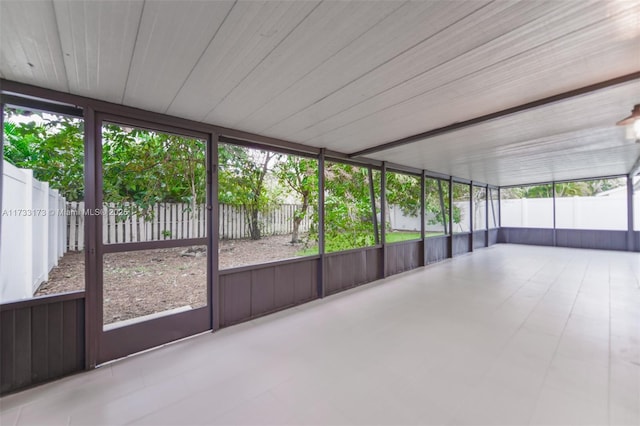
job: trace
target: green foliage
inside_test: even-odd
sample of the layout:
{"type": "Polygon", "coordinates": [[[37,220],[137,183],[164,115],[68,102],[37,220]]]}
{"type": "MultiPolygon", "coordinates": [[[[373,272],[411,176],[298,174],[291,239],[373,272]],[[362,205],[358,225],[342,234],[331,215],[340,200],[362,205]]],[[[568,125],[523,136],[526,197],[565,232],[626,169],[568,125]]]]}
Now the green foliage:
{"type": "MultiPolygon", "coordinates": [[[[295,243],[300,241],[299,234],[299,226],[308,213],[310,206],[316,206],[318,199],[318,160],[288,155],[276,165],[275,172],[278,182],[299,198],[301,204],[294,214],[294,219],[291,243],[295,243]]],[[[317,209],[313,209],[313,221],[316,225],[312,227],[311,233],[317,241],[317,209]]]]}
{"type": "Polygon", "coordinates": [[[272,170],[273,164],[278,162],[281,156],[272,152],[232,145],[223,144],[219,145],[219,202],[244,209],[247,224],[251,238],[258,241],[262,235],[262,225],[260,221],[260,213],[266,212],[276,195],[270,190],[266,183],[267,174],[272,170]]]}
{"type": "Polygon", "coordinates": [[[327,252],[332,252],[375,245],[376,241],[374,231],[372,207],[370,193],[368,172],[366,168],[344,164],[327,162],[325,170],[325,248],[327,252]]]}
{"type": "MultiPolygon", "coordinates": [[[[570,182],[556,183],[556,197],[589,197],[625,185],[624,179],[615,178],[613,179],[605,179],[587,180],[570,182]]],[[[522,186],[518,187],[504,188],[501,191],[501,198],[506,199],[535,198],[553,198],[553,184],[543,184],[545,185],[522,186]]]]}
{"type": "Polygon", "coordinates": [[[4,140],[4,159],[19,168],[32,169],[37,180],[49,183],[51,188],[58,190],[68,201],[82,201],[84,194],[84,178],[83,174],[84,148],[83,123],[79,119],[40,113],[26,113],[15,109],[5,108],[6,115],[3,128],[4,140]],[[25,121],[25,117],[31,117],[30,121],[25,121]]]}
{"type": "Polygon", "coordinates": [[[421,185],[419,177],[393,172],[387,172],[386,177],[386,197],[388,205],[394,205],[399,206],[402,212],[408,216],[418,216],[420,213],[420,187],[421,185]]]}
{"type": "Polygon", "coordinates": [[[153,217],[152,207],[158,202],[177,203],[187,203],[190,212],[195,212],[197,205],[206,202],[206,154],[204,142],[193,138],[184,137],[135,128],[129,128],[114,124],[104,124],[102,138],[103,194],[104,202],[111,203],[125,207],[124,211],[130,214],[142,215],[148,219],[153,217]]]}

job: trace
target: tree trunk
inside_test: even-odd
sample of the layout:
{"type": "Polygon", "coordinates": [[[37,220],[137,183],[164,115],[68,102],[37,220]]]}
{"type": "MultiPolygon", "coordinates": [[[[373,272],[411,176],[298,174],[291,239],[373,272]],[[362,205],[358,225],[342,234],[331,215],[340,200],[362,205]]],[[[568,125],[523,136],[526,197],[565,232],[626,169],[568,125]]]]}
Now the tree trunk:
{"type": "Polygon", "coordinates": [[[302,219],[302,217],[295,216],[293,222],[293,227],[292,234],[291,243],[294,244],[299,242],[299,227],[301,223],[302,219]]]}
{"type": "Polygon", "coordinates": [[[260,240],[261,238],[261,229],[260,231],[258,212],[257,210],[251,210],[250,215],[249,226],[250,236],[252,240],[260,240]]]}

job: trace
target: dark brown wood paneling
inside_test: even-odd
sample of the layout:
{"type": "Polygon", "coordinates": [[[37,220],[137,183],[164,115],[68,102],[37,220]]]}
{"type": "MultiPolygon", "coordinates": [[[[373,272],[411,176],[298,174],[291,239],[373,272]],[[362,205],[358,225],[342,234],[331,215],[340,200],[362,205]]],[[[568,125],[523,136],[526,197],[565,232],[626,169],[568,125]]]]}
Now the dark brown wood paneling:
{"type": "Polygon", "coordinates": [[[251,315],[251,278],[252,272],[250,271],[242,271],[232,274],[220,276],[221,298],[221,313],[222,317],[221,321],[221,325],[227,325],[249,319],[251,315]]]}
{"type": "Polygon", "coordinates": [[[468,253],[470,252],[471,237],[471,233],[466,233],[462,234],[453,234],[453,255],[456,256],[468,253]]]}
{"type": "Polygon", "coordinates": [[[287,265],[289,267],[274,268],[275,279],[274,298],[274,306],[293,306],[296,302],[296,277],[292,276],[294,272],[291,267],[287,265]]]}
{"type": "Polygon", "coordinates": [[[84,314],[84,292],[75,292],[67,294],[42,297],[0,305],[0,394],[5,394],[37,384],[56,379],[77,371],[83,370],[85,366],[85,348],[84,335],[85,331],[84,314]]]}
{"type": "Polygon", "coordinates": [[[31,333],[32,325],[32,308],[17,309],[13,312],[14,320],[14,328],[15,334],[13,343],[14,345],[14,387],[19,388],[27,386],[32,382],[32,361],[33,357],[31,333]]]}
{"type": "Polygon", "coordinates": [[[640,252],[640,231],[636,231],[635,233],[634,231],[635,237],[635,251],[640,252]]]}
{"type": "Polygon", "coordinates": [[[498,242],[503,243],[507,243],[531,245],[553,246],[553,229],[539,228],[499,228],[498,242]]]}
{"type": "MultiPolygon", "coordinates": [[[[562,247],[592,249],[615,250],[627,251],[627,231],[599,230],[556,229],[556,246],[562,247]]],[[[531,228],[500,228],[498,238],[500,243],[526,244],[531,245],[554,246],[553,229],[531,228]]]]}
{"type": "Polygon", "coordinates": [[[251,308],[250,315],[253,316],[262,314],[273,310],[275,306],[275,268],[262,268],[251,272],[251,308]]]}
{"type": "Polygon", "coordinates": [[[136,324],[111,329],[102,333],[98,362],[101,363],[126,356],[143,350],[152,348],[208,330],[209,311],[208,306],[140,322],[136,324]],[[162,330],[161,334],[157,330],[162,330]]]}
{"type": "Polygon", "coordinates": [[[34,381],[44,381],[49,378],[48,367],[48,328],[47,324],[48,320],[48,308],[50,304],[43,304],[32,308],[31,313],[31,319],[32,359],[32,376],[34,381]]]}
{"type": "Polygon", "coordinates": [[[498,243],[498,239],[499,229],[491,229],[488,234],[489,236],[489,246],[493,245],[498,243]]]}
{"type": "Polygon", "coordinates": [[[418,240],[419,241],[411,241],[395,243],[387,245],[386,249],[387,263],[387,275],[391,275],[400,273],[414,269],[420,266],[422,255],[422,242],[418,240]]]}
{"type": "Polygon", "coordinates": [[[563,229],[556,229],[557,246],[562,247],[581,248],[594,249],[617,250],[627,251],[627,231],[597,230],[585,230],[563,229]]]}
{"type": "Polygon", "coordinates": [[[221,301],[222,308],[221,315],[221,326],[227,326],[252,319],[273,312],[297,305],[317,298],[318,257],[312,257],[248,266],[222,271],[220,275],[221,301]]]}
{"type": "Polygon", "coordinates": [[[48,306],[47,325],[47,345],[48,349],[47,354],[48,368],[48,372],[63,371],[63,303],[56,303],[48,306]]]}
{"type": "MultiPolygon", "coordinates": [[[[297,264],[288,265],[287,268],[292,270],[294,285],[294,296],[295,304],[305,303],[306,302],[317,298],[317,294],[318,264],[318,260],[312,260],[312,261],[296,263],[297,264]]],[[[278,309],[290,305],[281,305],[275,307],[278,309]]]]}
{"type": "Polygon", "coordinates": [[[449,240],[450,236],[439,236],[437,237],[430,237],[425,240],[425,248],[427,252],[427,263],[430,264],[442,261],[449,257],[448,249],[449,251],[449,240]]]}
{"type": "Polygon", "coordinates": [[[373,249],[371,250],[366,250],[365,254],[366,260],[366,273],[365,282],[371,282],[381,278],[380,273],[381,267],[382,249],[373,249]]]}
{"type": "Polygon", "coordinates": [[[331,294],[339,292],[355,286],[367,283],[381,278],[380,274],[381,270],[380,266],[382,261],[382,248],[378,247],[372,247],[343,252],[326,254],[325,260],[326,294],[331,294]]]}
{"type": "Polygon", "coordinates": [[[0,385],[0,393],[3,394],[17,387],[15,377],[15,353],[16,349],[15,344],[15,321],[14,319],[15,311],[4,311],[0,313],[0,385]]]}
{"type": "Polygon", "coordinates": [[[482,231],[478,231],[474,232],[473,241],[473,246],[474,250],[477,249],[486,247],[487,236],[487,232],[483,230],[482,231]]]}

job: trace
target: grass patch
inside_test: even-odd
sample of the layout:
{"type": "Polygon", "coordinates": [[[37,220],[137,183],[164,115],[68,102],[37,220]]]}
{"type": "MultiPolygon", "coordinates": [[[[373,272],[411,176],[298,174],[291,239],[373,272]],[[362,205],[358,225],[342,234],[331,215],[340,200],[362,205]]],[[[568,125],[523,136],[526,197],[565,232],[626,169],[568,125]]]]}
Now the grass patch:
{"type": "Polygon", "coordinates": [[[421,239],[421,232],[406,232],[396,231],[394,232],[387,232],[385,235],[386,243],[391,243],[403,241],[421,239]]]}

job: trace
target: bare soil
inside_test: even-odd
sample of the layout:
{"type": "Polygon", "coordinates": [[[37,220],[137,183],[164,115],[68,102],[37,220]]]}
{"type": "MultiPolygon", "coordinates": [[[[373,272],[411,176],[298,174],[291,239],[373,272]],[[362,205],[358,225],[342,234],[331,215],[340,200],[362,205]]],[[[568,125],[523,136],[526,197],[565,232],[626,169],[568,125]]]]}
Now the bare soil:
{"type": "MultiPolygon", "coordinates": [[[[196,308],[206,305],[206,252],[185,253],[189,248],[176,248],[147,250],[105,254],[103,266],[104,286],[104,325],[171,309],[189,306],[196,308]]],[[[237,240],[221,241],[219,249],[219,268],[224,269],[291,258],[306,247],[302,244],[291,244],[289,235],[268,237],[257,241],[249,240],[237,240]]],[[[40,287],[35,296],[80,290],[84,290],[84,252],[69,252],[61,258],[57,267],[53,268],[49,275],[49,280],[40,287]]]]}

